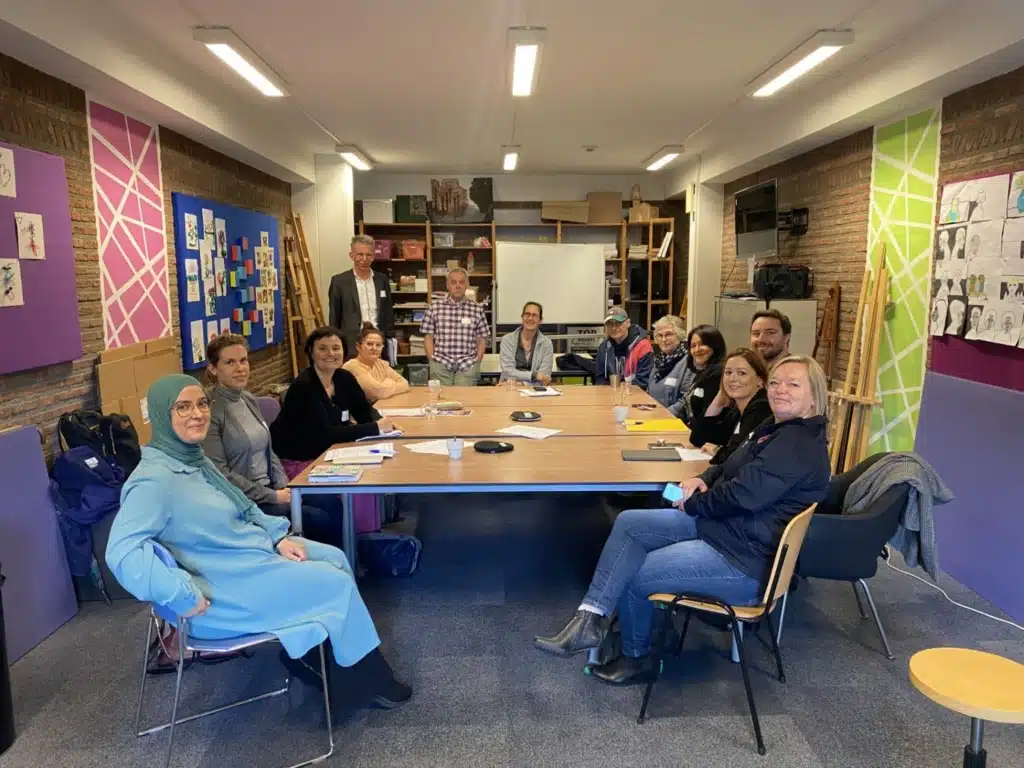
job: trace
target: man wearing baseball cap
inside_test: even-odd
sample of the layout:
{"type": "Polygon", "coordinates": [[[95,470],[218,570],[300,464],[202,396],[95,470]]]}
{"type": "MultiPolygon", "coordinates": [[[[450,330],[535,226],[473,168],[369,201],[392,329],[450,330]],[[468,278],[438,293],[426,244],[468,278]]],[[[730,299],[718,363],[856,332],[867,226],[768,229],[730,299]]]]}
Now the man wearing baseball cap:
{"type": "Polygon", "coordinates": [[[623,307],[615,305],[609,309],[604,319],[606,337],[597,350],[595,380],[595,384],[608,384],[611,375],[633,376],[633,383],[646,391],[653,365],[653,350],[645,332],[641,327],[632,325],[623,307]]]}

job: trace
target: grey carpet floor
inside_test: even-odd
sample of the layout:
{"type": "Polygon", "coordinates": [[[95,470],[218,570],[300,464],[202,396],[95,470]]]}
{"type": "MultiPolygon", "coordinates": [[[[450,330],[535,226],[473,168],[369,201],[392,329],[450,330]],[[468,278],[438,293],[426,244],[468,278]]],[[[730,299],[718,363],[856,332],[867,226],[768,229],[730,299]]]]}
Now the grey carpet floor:
{"type": "MultiPolygon", "coordinates": [[[[600,500],[469,495],[419,500],[406,506],[406,522],[426,545],[419,574],[407,580],[365,580],[361,586],[394,667],[415,687],[415,698],[399,711],[361,711],[335,727],[336,749],[329,766],[373,766],[770,766],[782,768],[916,768],[960,765],[968,720],[929,702],[908,684],[907,661],[919,649],[943,645],[983,648],[1024,662],[1024,634],[950,605],[938,593],[883,566],[871,585],[897,659],[885,659],[873,622],[861,620],[849,585],[825,582],[803,583],[791,600],[782,644],[788,683],[776,681],[771,653],[757,640],[748,641],[754,688],[768,750],[767,758],[757,756],[738,667],[728,662],[728,635],[694,622],[682,656],[667,663],[644,726],[635,724],[641,688],[609,689],[582,674],[582,661],[551,658],[532,649],[532,635],[556,631],[577,606],[609,526],[610,512],[600,500]]],[[[166,735],[135,739],[133,729],[145,609],[130,600],[111,605],[87,604],[79,616],[17,663],[12,669],[18,740],[0,762],[2,768],[162,766],[166,735]]],[[[290,694],[180,727],[176,740],[175,765],[214,768],[288,765],[322,748],[325,739],[319,698],[298,686],[290,694]]],[[[284,678],[273,648],[247,659],[186,672],[184,708],[211,705],[270,689],[284,678]]],[[[990,767],[1024,766],[1024,728],[993,724],[986,731],[990,767]]],[[[152,678],[146,721],[168,716],[171,678],[152,678]]],[[[945,578],[941,582],[955,599],[994,613],[976,594],[945,578]]]]}

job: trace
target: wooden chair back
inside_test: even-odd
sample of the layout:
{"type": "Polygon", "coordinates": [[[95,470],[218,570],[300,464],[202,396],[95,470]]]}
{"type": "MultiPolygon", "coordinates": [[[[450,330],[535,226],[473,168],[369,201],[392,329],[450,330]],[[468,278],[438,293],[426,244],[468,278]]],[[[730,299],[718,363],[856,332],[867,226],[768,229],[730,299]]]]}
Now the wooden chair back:
{"type": "Polygon", "coordinates": [[[795,516],[787,525],[782,535],[770,573],[768,584],[762,602],[763,606],[771,607],[771,603],[788,593],[801,548],[812,517],[817,505],[815,504],[795,516]]]}

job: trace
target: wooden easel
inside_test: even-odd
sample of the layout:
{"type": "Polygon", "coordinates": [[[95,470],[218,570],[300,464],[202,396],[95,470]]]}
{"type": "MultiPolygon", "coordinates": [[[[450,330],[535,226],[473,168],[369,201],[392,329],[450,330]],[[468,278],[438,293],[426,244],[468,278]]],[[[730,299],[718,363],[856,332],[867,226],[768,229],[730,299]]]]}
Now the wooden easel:
{"type": "Polygon", "coordinates": [[[839,311],[841,296],[841,285],[837,280],[829,289],[828,296],[825,303],[822,319],[811,357],[817,357],[820,346],[824,343],[825,361],[822,366],[825,373],[829,387],[831,388],[833,380],[838,347],[839,311]]]}
{"type": "Polygon", "coordinates": [[[297,349],[315,329],[326,324],[309,253],[300,214],[293,214],[284,239],[285,259],[287,271],[288,327],[291,352],[292,372],[294,377],[299,372],[301,359],[297,349]]]}
{"type": "Polygon", "coordinates": [[[833,421],[834,429],[830,446],[830,460],[833,473],[837,474],[850,470],[865,457],[869,443],[872,411],[877,404],[876,389],[879,345],[887,307],[889,279],[885,259],[885,244],[879,246],[876,271],[874,275],[867,269],[862,283],[848,365],[843,387],[835,396],[836,409],[833,421]]]}

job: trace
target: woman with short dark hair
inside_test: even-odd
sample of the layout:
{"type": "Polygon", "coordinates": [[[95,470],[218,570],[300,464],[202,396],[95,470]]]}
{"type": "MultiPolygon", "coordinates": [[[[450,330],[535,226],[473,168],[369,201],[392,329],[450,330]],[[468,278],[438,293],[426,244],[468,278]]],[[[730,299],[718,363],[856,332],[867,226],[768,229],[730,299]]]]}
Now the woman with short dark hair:
{"type": "Polygon", "coordinates": [[[295,378],[284,399],[281,412],[270,427],[274,449],[284,459],[306,461],[315,459],[336,443],[348,442],[389,432],[395,427],[389,419],[378,417],[355,377],[343,368],[344,350],[341,332],[329,325],[315,330],[306,341],[304,349],[310,365],[295,378]]]}
{"type": "Polygon", "coordinates": [[[695,375],[683,400],[683,410],[680,417],[687,426],[692,426],[694,419],[701,416],[719,391],[721,383],[722,363],[727,352],[724,338],[719,330],[713,325],[697,325],[687,336],[686,345],[689,355],[686,365],[695,375]]]}
{"type": "Polygon", "coordinates": [[[354,375],[371,404],[408,391],[410,387],[409,382],[389,365],[382,357],[385,342],[383,333],[371,323],[365,322],[358,335],[356,345],[356,356],[345,363],[343,369],[354,375]]]}

